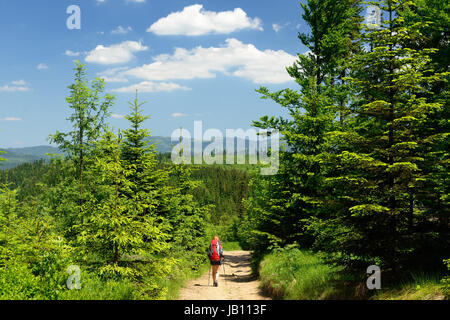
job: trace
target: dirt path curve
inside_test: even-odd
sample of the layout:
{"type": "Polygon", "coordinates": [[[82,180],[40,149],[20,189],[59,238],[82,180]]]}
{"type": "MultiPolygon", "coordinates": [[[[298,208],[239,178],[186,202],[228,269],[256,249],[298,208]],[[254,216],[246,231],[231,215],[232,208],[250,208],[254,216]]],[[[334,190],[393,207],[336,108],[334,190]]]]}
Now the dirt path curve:
{"type": "Polygon", "coordinates": [[[208,279],[209,273],[204,274],[203,276],[186,284],[181,290],[179,299],[182,300],[266,300],[271,298],[265,297],[259,288],[259,281],[251,275],[250,260],[250,252],[246,251],[229,251],[224,253],[225,259],[225,273],[222,265],[220,269],[219,287],[212,287],[212,281],[211,279],[208,287],[208,279]]]}

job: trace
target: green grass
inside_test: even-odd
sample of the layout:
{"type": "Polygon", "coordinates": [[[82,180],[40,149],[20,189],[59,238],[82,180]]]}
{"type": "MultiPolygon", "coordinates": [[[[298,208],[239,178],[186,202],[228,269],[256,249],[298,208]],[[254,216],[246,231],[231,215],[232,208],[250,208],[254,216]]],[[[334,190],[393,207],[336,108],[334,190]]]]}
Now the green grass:
{"type": "Polygon", "coordinates": [[[101,278],[86,272],[82,272],[81,279],[81,290],[72,290],[64,289],[59,295],[57,300],[132,300],[137,299],[136,292],[136,286],[130,281],[125,280],[115,281],[103,281],[101,278]]]}
{"type": "Polygon", "coordinates": [[[383,288],[374,295],[371,299],[380,300],[440,300],[444,299],[444,296],[439,274],[434,274],[420,273],[421,272],[410,275],[409,280],[401,282],[393,287],[383,288]]]}
{"type": "Polygon", "coordinates": [[[264,258],[260,265],[260,277],[262,288],[268,292],[274,299],[297,300],[307,300],[328,299],[335,298],[338,294],[334,285],[338,269],[330,266],[322,262],[318,256],[310,252],[301,250],[295,248],[293,249],[286,249],[270,254],[264,258]]]}
{"type": "Polygon", "coordinates": [[[240,242],[234,241],[227,241],[222,243],[223,249],[225,251],[241,251],[242,249],[239,243],[240,242]]]}
{"type": "MultiPolygon", "coordinates": [[[[126,280],[112,281],[105,281],[94,275],[83,272],[81,279],[81,290],[64,290],[59,294],[58,299],[63,300],[129,300],[150,299],[139,292],[138,284],[134,282],[126,280]]],[[[148,280],[153,283],[157,284],[158,287],[163,289],[163,295],[157,299],[175,300],[178,299],[180,290],[184,284],[188,281],[199,277],[208,270],[209,264],[205,263],[195,270],[191,268],[191,264],[185,260],[181,260],[185,262],[179,264],[169,276],[157,279],[152,277],[152,275],[148,275],[148,280]]]]}
{"type": "Polygon", "coordinates": [[[296,300],[341,299],[401,300],[441,300],[446,298],[440,273],[433,274],[418,272],[404,277],[408,280],[400,280],[390,286],[383,287],[382,279],[382,289],[372,292],[367,290],[364,283],[359,283],[349,275],[345,276],[338,268],[327,265],[314,253],[293,248],[281,250],[265,256],[260,265],[260,278],[262,287],[275,299],[296,300]]]}
{"type": "Polygon", "coordinates": [[[209,246],[211,240],[214,236],[218,235],[222,244],[224,250],[227,251],[242,250],[240,245],[235,236],[232,224],[224,225],[213,225],[211,224],[207,226],[206,237],[205,249],[209,246]]]}

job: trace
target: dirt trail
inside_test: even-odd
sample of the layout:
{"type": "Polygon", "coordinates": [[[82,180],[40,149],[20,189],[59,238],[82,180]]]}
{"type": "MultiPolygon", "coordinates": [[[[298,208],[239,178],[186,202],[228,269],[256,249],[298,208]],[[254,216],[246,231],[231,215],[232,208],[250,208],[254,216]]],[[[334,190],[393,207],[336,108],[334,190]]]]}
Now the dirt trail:
{"type": "Polygon", "coordinates": [[[208,279],[209,273],[204,274],[203,276],[186,284],[181,290],[179,300],[266,300],[271,298],[265,297],[259,288],[259,281],[251,275],[250,260],[250,252],[246,251],[230,251],[224,252],[225,260],[225,266],[220,267],[219,287],[212,287],[212,280],[208,283],[208,279]]]}

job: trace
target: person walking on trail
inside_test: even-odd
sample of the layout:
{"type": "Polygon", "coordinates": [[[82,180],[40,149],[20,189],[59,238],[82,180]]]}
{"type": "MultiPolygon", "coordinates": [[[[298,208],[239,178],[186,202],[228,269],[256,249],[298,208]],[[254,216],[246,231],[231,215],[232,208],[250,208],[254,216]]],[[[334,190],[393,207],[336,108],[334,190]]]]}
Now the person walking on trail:
{"type": "Polygon", "coordinates": [[[218,236],[215,236],[211,241],[210,245],[208,249],[208,256],[210,261],[212,272],[214,286],[217,287],[218,285],[218,278],[217,276],[220,266],[222,263],[224,257],[223,254],[223,249],[220,241],[218,236]]]}

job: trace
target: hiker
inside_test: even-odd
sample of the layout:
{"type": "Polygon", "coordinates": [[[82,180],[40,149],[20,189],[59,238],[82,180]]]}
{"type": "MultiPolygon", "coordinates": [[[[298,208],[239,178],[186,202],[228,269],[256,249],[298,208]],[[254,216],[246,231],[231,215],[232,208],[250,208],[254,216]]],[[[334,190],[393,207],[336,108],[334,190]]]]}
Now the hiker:
{"type": "Polygon", "coordinates": [[[211,241],[210,245],[208,249],[208,257],[209,257],[212,270],[213,280],[214,286],[217,287],[218,285],[217,273],[218,273],[220,266],[224,257],[223,254],[223,249],[218,236],[216,235],[211,241]]]}

